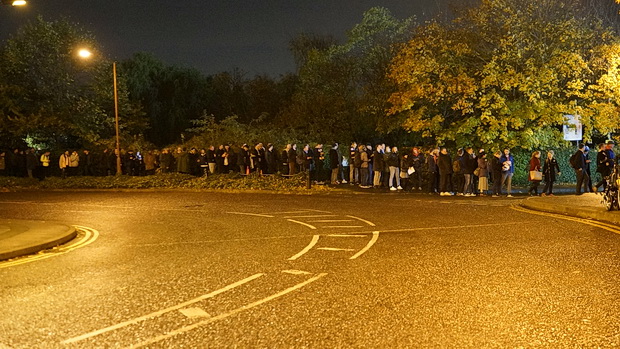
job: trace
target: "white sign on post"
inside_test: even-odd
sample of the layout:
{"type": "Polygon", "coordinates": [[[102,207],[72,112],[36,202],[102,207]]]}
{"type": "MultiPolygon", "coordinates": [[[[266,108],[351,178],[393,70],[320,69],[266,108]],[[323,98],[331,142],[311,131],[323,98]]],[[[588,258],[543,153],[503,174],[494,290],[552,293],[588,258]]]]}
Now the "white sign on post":
{"type": "Polygon", "coordinates": [[[581,141],[583,138],[583,126],[580,120],[580,115],[565,115],[566,122],[563,126],[563,130],[564,140],[569,141],[581,141]]]}

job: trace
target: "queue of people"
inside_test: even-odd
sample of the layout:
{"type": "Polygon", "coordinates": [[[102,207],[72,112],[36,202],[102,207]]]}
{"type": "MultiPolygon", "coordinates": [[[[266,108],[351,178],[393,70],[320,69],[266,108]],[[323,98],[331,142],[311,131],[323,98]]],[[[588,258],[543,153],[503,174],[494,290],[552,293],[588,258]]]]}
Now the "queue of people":
{"type": "MultiPolygon", "coordinates": [[[[299,149],[293,142],[277,150],[273,144],[240,145],[226,144],[199,149],[193,147],[188,150],[184,148],[140,151],[121,150],[120,156],[122,173],[130,176],[149,175],[157,173],[184,173],[198,176],[236,172],[242,174],[259,173],[264,175],[277,174],[288,176],[307,172],[315,183],[336,185],[350,183],[364,189],[383,188],[393,191],[415,191],[433,193],[443,196],[489,196],[497,197],[504,194],[512,198],[512,179],[516,169],[514,158],[509,149],[488,154],[484,149],[460,148],[453,157],[445,147],[424,151],[418,146],[402,151],[397,147],[384,144],[358,144],[353,141],[346,155],[337,143],[332,143],[327,153],[322,144],[311,145],[305,144],[299,149]]],[[[0,175],[44,178],[54,174],[64,177],[71,176],[104,176],[117,174],[117,155],[115,151],[106,149],[99,153],[92,153],[88,150],[66,151],[53,160],[50,151],[37,151],[32,148],[0,152],[0,175]]],[[[541,196],[552,196],[555,183],[561,174],[559,164],[552,149],[543,154],[539,151],[533,151],[528,167],[529,195],[539,195],[539,184],[545,182],[541,196]]],[[[582,144],[569,160],[577,178],[576,193],[595,192],[606,184],[604,180],[593,185],[590,170],[589,148],[582,144]]],[[[596,170],[603,178],[611,173],[615,162],[614,141],[598,145],[599,150],[596,157],[596,170]]]]}

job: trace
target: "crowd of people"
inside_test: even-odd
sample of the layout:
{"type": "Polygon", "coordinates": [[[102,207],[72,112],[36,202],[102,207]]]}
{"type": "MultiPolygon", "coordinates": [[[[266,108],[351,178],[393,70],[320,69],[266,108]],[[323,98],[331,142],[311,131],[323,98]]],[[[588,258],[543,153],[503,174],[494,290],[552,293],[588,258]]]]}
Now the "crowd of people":
{"type": "MultiPolygon", "coordinates": [[[[106,176],[117,174],[117,158],[120,158],[120,168],[123,174],[134,176],[176,172],[200,176],[235,172],[243,174],[258,173],[265,175],[278,174],[288,176],[307,172],[314,183],[347,184],[358,185],[362,188],[385,188],[395,192],[401,190],[434,193],[444,196],[499,196],[504,193],[512,198],[512,178],[516,170],[514,158],[509,149],[488,154],[484,149],[460,148],[453,157],[445,147],[424,151],[418,146],[401,152],[397,147],[384,144],[358,144],[354,142],[350,146],[348,154],[335,142],[326,153],[323,144],[312,146],[305,144],[299,150],[296,144],[287,144],[282,150],[276,150],[273,144],[236,145],[226,144],[199,149],[179,147],[175,149],[149,150],[143,153],[130,150],[121,150],[120,156],[113,150],[106,149],[98,153],[92,153],[88,150],[66,151],[53,159],[50,151],[38,151],[33,148],[0,152],[0,175],[37,178],[43,179],[52,175],[67,176],[106,176]]],[[[529,195],[539,195],[538,189],[541,182],[545,183],[542,195],[553,195],[553,187],[560,174],[560,167],[553,151],[549,149],[543,158],[541,151],[533,151],[529,164],[529,195]]],[[[581,143],[578,150],[568,160],[577,177],[576,193],[595,191],[606,184],[603,180],[593,185],[590,170],[589,148],[581,143]]],[[[596,158],[596,170],[604,178],[611,173],[615,163],[614,142],[608,141],[600,146],[596,158]]]]}

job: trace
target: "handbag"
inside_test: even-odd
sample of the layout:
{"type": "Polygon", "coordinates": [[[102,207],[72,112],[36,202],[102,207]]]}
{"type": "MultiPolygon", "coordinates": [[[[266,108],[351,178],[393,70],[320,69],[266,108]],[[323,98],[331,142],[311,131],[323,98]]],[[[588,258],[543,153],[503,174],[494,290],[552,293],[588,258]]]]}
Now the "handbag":
{"type": "Polygon", "coordinates": [[[479,167],[475,169],[473,174],[476,176],[479,176],[480,172],[480,168],[479,167]]]}
{"type": "Polygon", "coordinates": [[[407,171],[408,174],[410,175],[416,172],[414,167],[412,166],[413,167],[409,167],[409,169],[407,171]]]}
{"type": "Polygon", "coordinates": [[[541,171],[539,171],[533,170],[535,171],[530,171],[530,180],[535,181],[542,181],[543,177],[543,175],[541,171]]]}

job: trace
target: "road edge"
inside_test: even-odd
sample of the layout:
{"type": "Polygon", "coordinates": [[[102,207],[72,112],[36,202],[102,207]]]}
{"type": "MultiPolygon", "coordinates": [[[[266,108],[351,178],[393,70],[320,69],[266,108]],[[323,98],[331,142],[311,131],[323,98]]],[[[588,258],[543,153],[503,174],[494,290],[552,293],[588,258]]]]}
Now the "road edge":
{"type": "Polygon", "coordinates": [[[62,235],[50,240],[16,250],[0,253],[0,261],[4,261],[15,258],[35,254],[41,251],[55,247],[65,243],[74,239],[77,235],[77,231],[75,227],[69,226],[67,231],[62,235]]]}
{"type": "Polygon", "coordinates": [[[617,225],[620,226],[620,217],[617,218],[609,215],[611,214],[605,210],[600,212],[579,208],[581,207],[576,206],[562,205],[550,202],[548,200],[537,198],[529,198],[519,203],[521,207],[537,211],[559,214],[572,217],[594,220],[617,225]]]}

